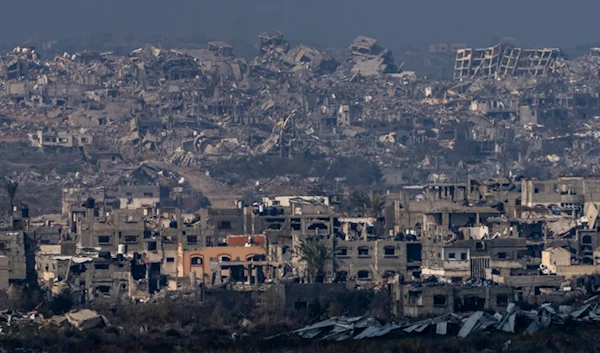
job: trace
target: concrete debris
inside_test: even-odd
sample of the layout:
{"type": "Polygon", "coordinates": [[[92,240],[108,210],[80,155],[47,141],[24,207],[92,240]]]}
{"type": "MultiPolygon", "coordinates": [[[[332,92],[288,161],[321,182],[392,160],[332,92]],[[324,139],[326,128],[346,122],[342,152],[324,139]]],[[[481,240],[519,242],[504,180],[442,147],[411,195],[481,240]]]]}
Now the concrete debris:
{"type": "MultiPolygon", "coordinates": [[[[64,315],[56,315],[46,319],[40,314],[34,311],[26,313],[13,312],[5,311],[0,314],[0,326],[6,325],[7,327],[34,324],[39,326],[46,325],[50,325],[61,328],[66,329],[74,328],[81,331],[93,329],[112,326],[106,317],[99,314],[95,311],[87,309],[74,310],[64,315]]],[[[2,332],[1,327],[0,332],[2,332]]]]}
{"type": "Polygon", "coordinates": [[[599,139],[600,115],[594,79],[600,69],[599,48],[592,48],[587,56],[566,61],[557,48],[525,49],[502,43],[489,48],[473,49],[456,44],[435,51],[457,50],[454,81],[426,78],[406,69],[376,39],[359,35],[343,53],[289,42],[281,31],[268,31],[259,36],[259,49],[253,59],[240,58],[231,44],[220,41],[207,42],[201,49],[178,47],[168,50],[147,44],[122,56],[111,52],[81,51],[43,59],[34,48],[17,48],[1,58],[0,139],[27,142],[40,153],[56,150],[80,156],[75,162],[55,169],[56,177],[47,177],[52,169],[26,173],[33,182],[50,182],[60,187],[79,185],[108,185],[133,183],[120,172],[137,167],[142,160],[158,160],[167,164],[166,173],[199,171],[208,175],[216,185],[262,183],[262,189],[275,189],[280,183],[256,173],[251,178],[243,177],[243,172],[227,167],[240,158],[292,157],[301,153],[330,158],[364,159],[380,168],[389,187],[430,180],[436,183],[463,181],[468,171],[472,177],[483,180],[511,173],[516,176],[535,169],[557,176],[578,168],[594,170],[597,160],[593,142],[599,139]]]}
{"type": "Polygon", "coordinates": [[[44,318],[42,315],[35,311],[23,313],[16,311],[10,311],[7,310],[0,312],[0,321],[8,327],[13,326],[17,326],[22,324],[35,323],[40,324],[44,322],[44,318]]]}
{"type": "Polygon", "coordinates": [[[555,48],[527,49],[514,47],[510,45],[499,44],[491,47],[479,49],[466,48],[457,50],[454,78],[457,79],[467,78],[475,76],[498,77],[527,75],[532,76],[539,76],[549,74],[555,74],[561,72],[568,72],[568,67],[566,61],[562,57],[561,49],[555,48]]]}
{"type": "MultiPolygon", "coordinates": [[[[24,281],[36,270],[41,287],[53,295],[71,294],[77,306],[120,299],[146,303],[184,295],[200,302],[204,288],[251,290],[281,288],[340,294],[353,289],[391,290],[396,317],[433,319],[408,324],[382,323],[369,317],[332,319],[295,332],[303,337],[332,340],[359,339],[398,332],[464,336],[493,327],[505,332],[532,332],[568,320],[596,321],[599,314],[595,301],[571,309],[554,305],[599,291],[600,237],[598,210],[600,148],[600,48],[593,48],[582,58],[566,59],[558,48],[526,49],[504,43],[477,50],[461,44],[434,45],[427,54],[390,52],[374,39],[360,35],[342,51],[289,43],[283,32],[271,31],[259,35],[259,47],[253,58],[238,57],[232,44],[215,40],[198,47],[144,45],[132,51],[66,53],[46,58],[33,49],[20,47],[0,57],[0,144],[3,170],[22,186],[29,204],[9,205],[0,233],[0,290],[24,281]],[[319,236],[341,261],[313,270],[296,254],[302,241],[319,236]],[[442,55],[455,70],[426,77],[394,61],[415,58],[430,68],[443,70],[442,55]],[[555,306],[540,306],[534,311],[522,311],[513,302],[550,302],[555,306]],[[370,195],[355,191],[362,187],[375,188],[388,193],[370,195]]],[[[96,313],[83,311],[55,319],[88,328],[100,322],[96,313]]],[[[12,324],[27,319],[18,313],[6,317],[12,324]]],[[[317,295],[296,302],[301,308],[317,295]]]]}
{"type": "Polygon", "coordinates": [[[367,37],[361,35],[356,38],[350,47],[350,52],[344,63],[340,66],[340,70],[348,70],[355,78],[356,76],[369,77],[378,76],[382,74],[389,74],[398,73],[398,68],[395,63],[392,53],[387,49],[380,46],[375,39],[367,37]]]}
{"type": "Polygon", "coordinates": [[[359,317],[334,317],[324,321],[293,331],[293,333],[301,337],[309,339],[316,339],[334,341],[340,341],[350,339],[359,340],[368,338],[379,337],[401,328],[401,326],[394,323],[388,323],[381,325],[379,321],[374,318],[367,316],[359,317]]]}
{"type": "Polygon", "coordinates": [[[76,311],[70,312],[64,316],[69,323],[75,328],[79,330],[87,330],[96,328],[100,326],[111,326],[107,319],[103,316],[92,310],[86,309],[76,311]]]}
{"type": "Polygon", "coordinates": [[[379,337],[391,334],[428,334],[433,333],[440,335],[456,334],[457,338],[464,338],[473,334],[491,329],[495,329],[508,333],[524,333],[531,334],[554,325],[563,325],[570,320],[588,322],[600,322],[600,302],[596,301],[592,304],[586,304],[577,309],[567,306],[561,306],[557,310],[547,304],[541,305],[536,310],[524,311],[511,302],[503,314],[498,313],[491,315],[483,311],[479,311],[463,316],[453,313],[410,323],[381,322],[371,317],[366,316],[356,317],[336,317],[293,331],[294,334],[307,339],[315,339],[337,341],[352,339],[356,340],[379,337]]]}

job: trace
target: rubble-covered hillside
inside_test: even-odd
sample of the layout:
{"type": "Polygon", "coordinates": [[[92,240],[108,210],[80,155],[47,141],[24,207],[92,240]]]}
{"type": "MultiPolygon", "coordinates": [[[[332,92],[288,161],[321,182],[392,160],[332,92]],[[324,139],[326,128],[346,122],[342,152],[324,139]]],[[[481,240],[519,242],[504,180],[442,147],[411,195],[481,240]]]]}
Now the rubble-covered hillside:
{"type": "Polygon", "coordinates": [[[443,81],[420,78],[402,63],[396,63],[392,52],[372,38],[357,36],[341,62],[325,50],[289,43],[282,32],[261,33],[256,58],[249,60],[236,56],[233,46],[221,41],[209,42],[204,49],[164,49],[147,45],[125,54],[84,51],[43,58],[32,48],[18,47],[0,58],[0,148],[7,149],[4,172],[18,175],[25,199],[43,211],[55,211],[55,199],[35,200],[41,187],[61,187],[161,183],[201,192],[218,202],[217,194],[295,190],[308,190],[315,182],[327,188],[345,182],[351,186],[385,184],[387,188],[414,183],[464,180],[467,174],[482,179],[499,176],[553,177],[562,174],[595,174],[598,155],[596,148],[600,113],[598,49],[592,49],[588,56],[567,60],[559,49],[525,49],[501,44],[483,49],[458,48],[453,81],[443,81]]]}

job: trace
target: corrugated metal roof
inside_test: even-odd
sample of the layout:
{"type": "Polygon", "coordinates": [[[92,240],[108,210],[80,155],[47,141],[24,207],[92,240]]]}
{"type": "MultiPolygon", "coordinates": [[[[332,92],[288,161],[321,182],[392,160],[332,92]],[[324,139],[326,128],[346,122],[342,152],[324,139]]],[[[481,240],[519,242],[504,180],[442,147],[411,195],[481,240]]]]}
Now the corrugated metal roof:
{"type": "Polygon", "coordinates": [[[590,308],[590,304],[588,304],[583,307],[579,309],[572,312],[571,315],[572,317],[577,318],[578,318],[583,314],[590,308]]]}
{"type": "Polygon", "coordinates": [[[412,332],[420,326],[418,325],[414,325],[410,326],[404,329],[405,332],[410,333],[412,332]]]}
{"type": "Polygon", "coordinates": [[[436,326],[436,334],[441,335],[446,335],[447,333],[447,326],[448,322],[438,322],[436,326]]]}
{"type": "Polygon", "coordinates": [[[416,327],[415,332],[422,332],[430,325],[426,324],[422,324],[424,325],[420,325],[417,329],[416,327]]]}
{"type": "Polygon", "coordinates": [[[458,338],[463,338],[468,336],[474,328],[479,325],[479,321],[482,317],[484,313],[482,312],[484,311],[477,311],[466,320],[463,325],[458,334],[458,338]]]}

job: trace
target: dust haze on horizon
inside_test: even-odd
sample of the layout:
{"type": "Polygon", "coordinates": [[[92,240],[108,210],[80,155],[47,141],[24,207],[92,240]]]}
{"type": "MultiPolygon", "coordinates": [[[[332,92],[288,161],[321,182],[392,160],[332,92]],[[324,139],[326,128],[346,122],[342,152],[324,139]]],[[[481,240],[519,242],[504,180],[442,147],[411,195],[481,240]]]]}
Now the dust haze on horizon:
{"type": "Polygon", "coordinates": [[[596,15],[600,9],[600,1],[578,0],[571,4],[556,0],[507,0],[493,4],[472,0],[407,0],[403,1],[381,0],[360,1],[356,0],[262,0],[258,1],[228,0],[106,0],[102,1],[82,0],[24,0],[6,3],[0,15],[0,42],[19,41],[33,38],[56,39],[106,33],[139,37],[154,35],[184,37],[197,33],[207,38],[253,42],[259,33],[274,29],[283,30],[291,41],[323,46],[346,46],[358,34],[372,36],[388,47],[398,47],[448,41],[466,42],[470,45],[488,45],[493,36],[507,36],[515,38],[523,45],[572,46],[600,41],[600,24],[596,15]]]}

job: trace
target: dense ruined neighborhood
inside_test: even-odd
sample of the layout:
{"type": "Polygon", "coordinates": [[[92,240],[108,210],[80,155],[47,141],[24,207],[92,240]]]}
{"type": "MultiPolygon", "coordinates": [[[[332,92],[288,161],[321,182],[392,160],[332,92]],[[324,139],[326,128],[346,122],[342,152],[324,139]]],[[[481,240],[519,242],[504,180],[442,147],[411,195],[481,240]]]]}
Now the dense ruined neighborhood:
{"type": "MultiPolygon", "coordinates": [[[[102,326],[114,327],[100,309],[126,305],[142,307],[168,301],[204,306],[232,295],[247,299],[254,308],[270,308],[297,318],[288,335],[333,341],[358,340],[394,334],[415,335],[430,333],[465,338],[474,332],[493,329],[507,333],[533,333],[572,321],[592,326],[600,317],[600,180],[598,144],[600,123],[600,48],[591,48],[586,55],[570,59],[558,48],[521,48],[504,39],[489,48],[472,48],[456,42],[432,45],[401,63],[383,43],[360,34],[343,53],[288,42],[283,32],[273,31],[260,34],[254,58],[237,57],[233,45],[220,41],[164,49],[148,45],[123,53],[85,50],[48,57],[50,43],[39,49],[20,46],[0,57],[0,161],[5,179],[0,236],[0,303],[2,330],[25,322],[87,330],[102,326]],[[41,318],[39,307],[27,314],[15,313],[15,303],[34,287],[40,291],[39,305],[61,301],[69,309],[41,318]],[[368,293],[385,307],[355,314],[349,309],[332,310],[334,302],[368,293]],[[411,70],[411,62],[449,64],[451,76],[435,78],[411,70]]],[[[244,329],[256,325],[244,316],[244,329]]]]}

